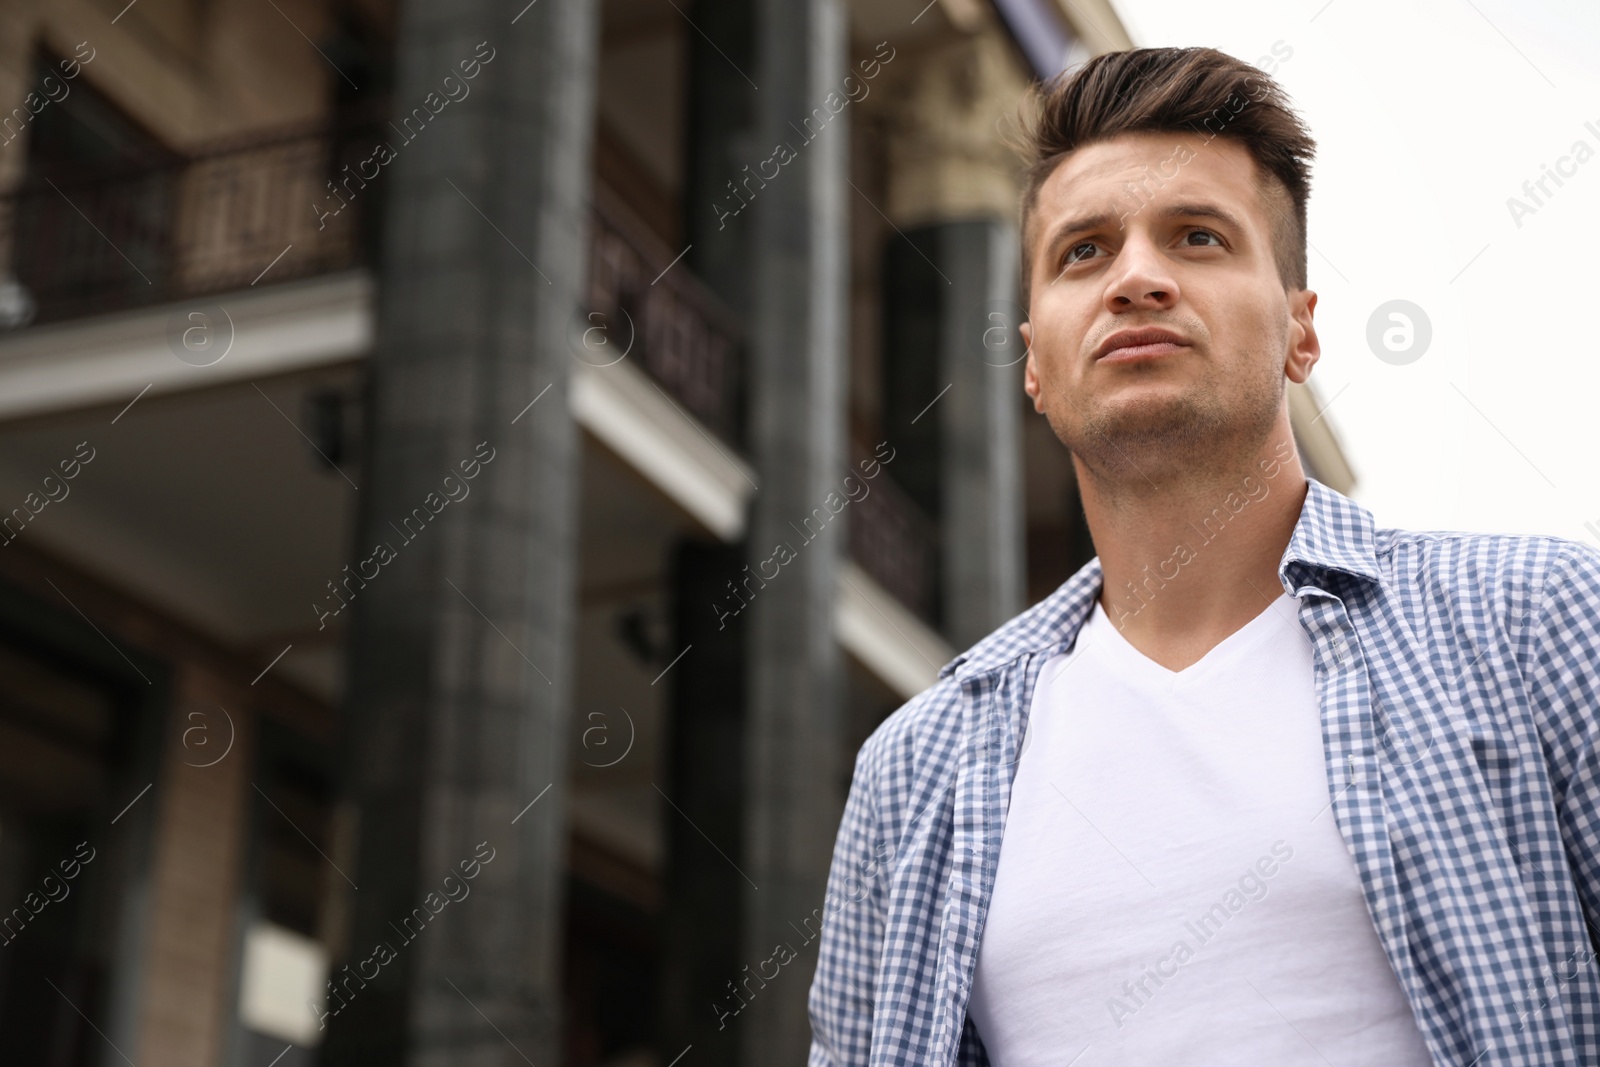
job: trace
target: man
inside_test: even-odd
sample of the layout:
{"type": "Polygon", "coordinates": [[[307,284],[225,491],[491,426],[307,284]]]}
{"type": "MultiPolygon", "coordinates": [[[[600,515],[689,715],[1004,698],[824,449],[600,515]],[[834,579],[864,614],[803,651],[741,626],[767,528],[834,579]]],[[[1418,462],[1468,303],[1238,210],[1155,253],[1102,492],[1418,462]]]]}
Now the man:
{"type": "Polygon", "coordinates": [[[943,667],[938,682],[891,715],[860,749],[830,873],[830,900],[811,997],[811,1065],[1324,1064],[1383,1067],[1600,1064],[1600,551],[1563,539],[1377,530],[1366,510],[1304,474],[1291,433],[1285,383],[1306,381],[1320,353],[1306,277],[1306,205],[1314,144],[1278,86],[1256,69],[1211,49],[1143,49],[1100,56],[1040,92],[1022,214],[1027,395],[1071,453],[1097,556],[1057,591],[943,667]]]}

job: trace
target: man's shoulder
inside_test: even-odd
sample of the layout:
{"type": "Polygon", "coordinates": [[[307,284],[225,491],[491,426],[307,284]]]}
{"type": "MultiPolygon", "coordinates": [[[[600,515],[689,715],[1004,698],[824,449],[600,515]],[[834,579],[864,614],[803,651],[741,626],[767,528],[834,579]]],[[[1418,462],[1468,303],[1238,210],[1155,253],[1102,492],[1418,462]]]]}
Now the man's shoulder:
{"type": "Polygon", "coordinates": [[[934,762],[953,762],[957,754],[963,716],[961,687],[951,675],[938,680],[905,702],[882,721],[862,744],[857,756],[857,775],[865,774],[877,790],[884,788],[916,766],[930,771],[934,762]]]}
{"type": "Polygon", "coordinates": [[[1450,598],[1478,600],[1486,596],[1508,597],[1527,610],[1536,609],[1549,587],[1559,582],[1580,582],[1600,591],[1600,550],[1587,543],[1550,535],[1499,534],[1461,531],[1382,528],[1374,530],[1375,551],[1386,578],[1402,590],[1410,583],[1425,583],[1428,588],[1450,598]]]}
{"type": "Polygon", "coordinates": [[[1050,595],[1006,621],[942,666],[937,679],[886,717],[862,745],[858,758],[877,770],[884,770],[884,763],[923,763],[956,756],[967,702],[980,696],[969,685],[972,679],[989,674],[1027,652],[1048,645],[1078,621],[1098,589],[1099,569],[1096,558],[1050,595]]]}
{"type": "Polygon", "coordinates": [[[1494,646],[1511,652],[1528,668],[1569,646],[1600,649],[1600,550],[1585,542],[1549,535],[1494,534],[1454,531],[1379,529],[1373,534],[1386,614],[1417,634],[1477,633],[1471,644],[1479,656],[1494,646]]]}

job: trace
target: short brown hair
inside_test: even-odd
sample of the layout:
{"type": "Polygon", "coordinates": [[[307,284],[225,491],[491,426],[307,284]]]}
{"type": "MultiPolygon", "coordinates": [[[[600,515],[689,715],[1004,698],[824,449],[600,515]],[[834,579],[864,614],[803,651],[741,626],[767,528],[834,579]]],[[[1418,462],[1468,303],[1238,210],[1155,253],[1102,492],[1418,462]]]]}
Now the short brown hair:
{"type": "Polygon", "coordinates": [[[1021,211],[1023,300],[1030,296],[1033,235],[1029,232],[1040,188],[1066,156],[1079,147],[1134,132],[1188,132],[1232,138],[1249,151],[1259,173],[1270,177],[1257,183],[1262,202],[1273,216],[1274,259],[1285,288],[1305,289],[1307,284],[1306,211],[1315,143],[1281,87],[1258,68],[1210,47],[1167,48],[1107,52],[1034,87],[1028,100],[1034,117],[1027,122],[1020,146],[1027,166],[1021,211]],[[1287,216],[1276,204],[1285,190],[1292,209],[1287,216]]]}

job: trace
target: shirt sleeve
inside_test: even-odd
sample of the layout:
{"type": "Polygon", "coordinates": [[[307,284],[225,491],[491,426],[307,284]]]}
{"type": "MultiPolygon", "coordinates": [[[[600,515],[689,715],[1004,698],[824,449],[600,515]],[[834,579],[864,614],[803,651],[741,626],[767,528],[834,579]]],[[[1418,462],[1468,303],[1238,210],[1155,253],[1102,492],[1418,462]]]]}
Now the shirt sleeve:
{"type": "Polygon", "coordinates": [[[869,1058],[876,974],[883,941],[887,883],[892,869],[893,847],[879,838],[868,753],[870,745],[858,752],[849,793],[838,832],[825,895],[817,968],[809,994],[809,1012],[813,1033],[807,1067],[865,1067],[869,1058]]]}
{"type": "Polygon", "coordinates": [[[1530,681],[1539,708],[1553,796],[1562,838],[1592,937],[1600,944],[1600,551],[1580,542],[1568,542],[1552,569],[1541,597],[1530,681]]]}

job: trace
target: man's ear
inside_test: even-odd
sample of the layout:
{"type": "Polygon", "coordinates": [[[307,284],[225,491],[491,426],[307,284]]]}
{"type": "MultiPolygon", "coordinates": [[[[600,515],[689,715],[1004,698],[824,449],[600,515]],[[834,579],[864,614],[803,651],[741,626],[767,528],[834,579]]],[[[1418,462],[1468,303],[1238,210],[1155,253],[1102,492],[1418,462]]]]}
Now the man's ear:
{"type": "Polygon", "coordinates": [[[1320,357],[1320,344],[1313,319],[1314,311],[1318,297],[1314,291],[1307,289],[1294,291],[1289,294],[1290,309],[1289,340],[1284,369],[1286,376],[1295,383],[1303,383],[1308,380],[1313,366],[1320,357]]]}
{"type": "Polygon", "coordinates": [[[1033,333],[1030,322],[1025,321],[1019,325],[1019,332],[1025,345],[1026,357],[1024,376],[1024,390],[1033,401],[1036,412],[1043,413],[1041,397],[1041,385],[1038,374],[1035,355],[1033,351],[1033,333]]]}

